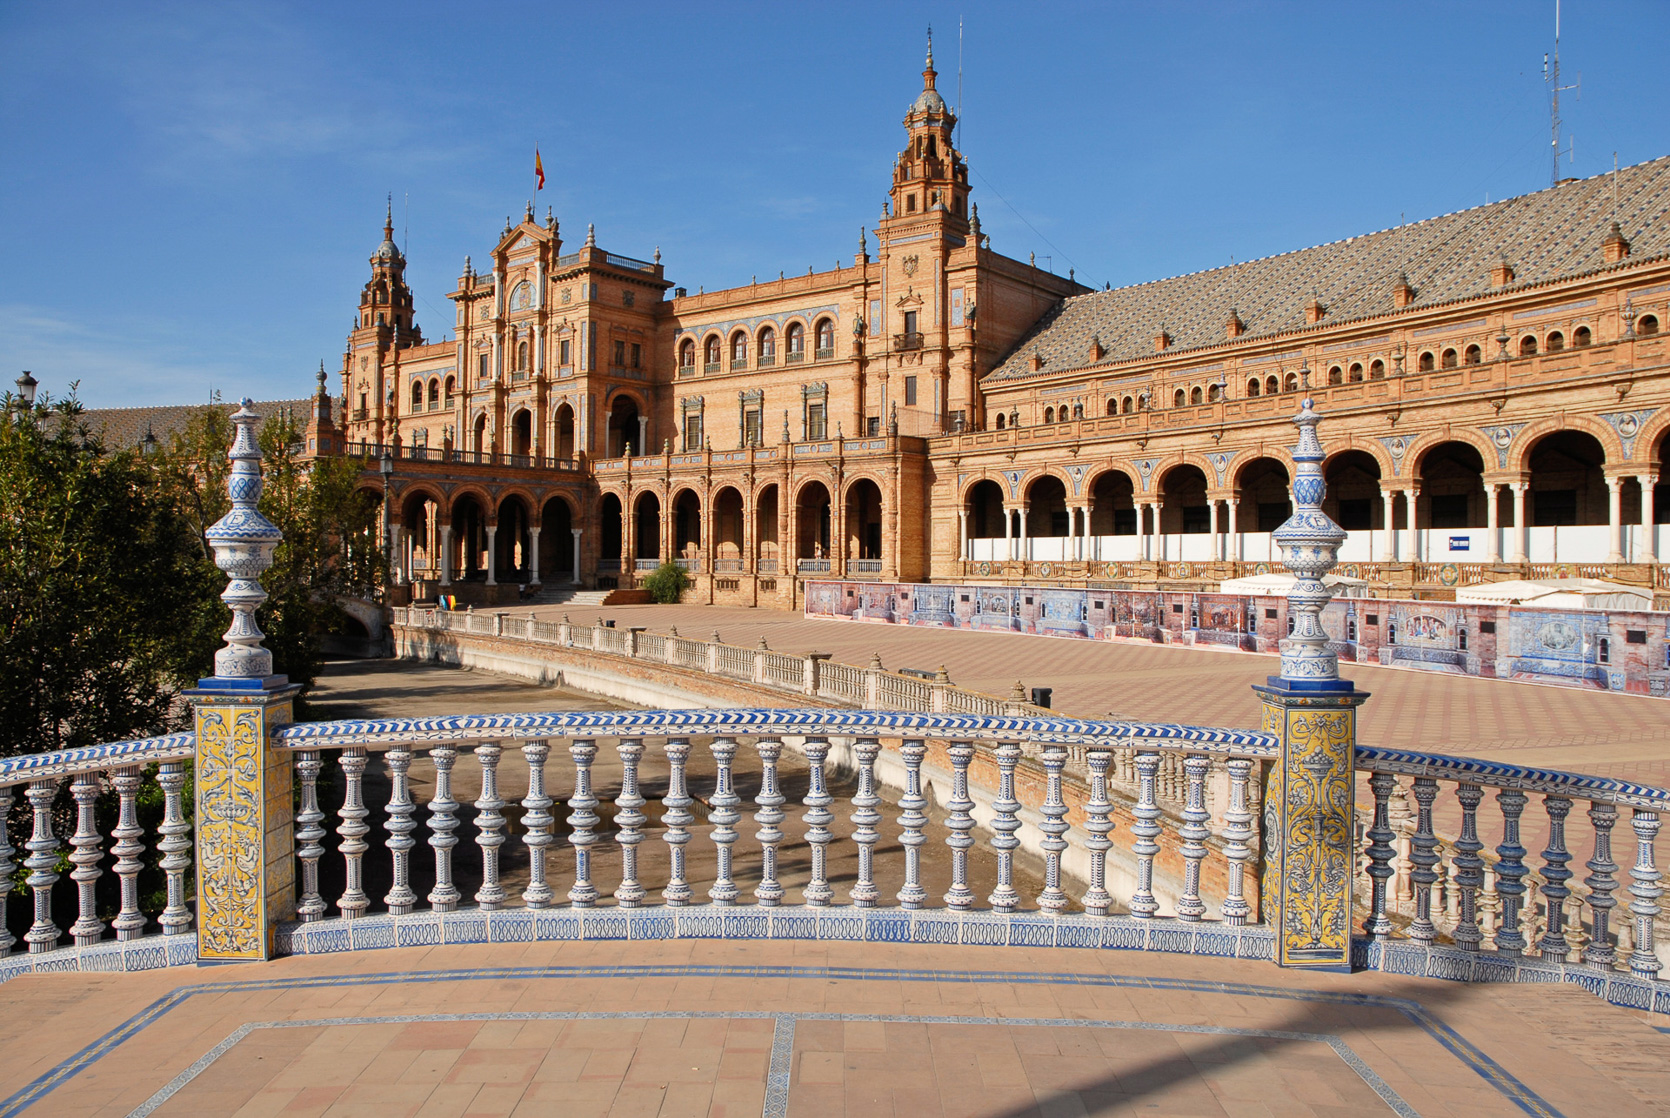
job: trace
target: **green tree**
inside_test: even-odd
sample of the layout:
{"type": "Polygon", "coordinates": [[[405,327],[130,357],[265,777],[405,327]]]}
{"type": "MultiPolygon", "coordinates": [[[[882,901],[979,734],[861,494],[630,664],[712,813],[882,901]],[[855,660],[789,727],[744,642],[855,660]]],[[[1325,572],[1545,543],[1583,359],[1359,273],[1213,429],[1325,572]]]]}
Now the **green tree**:
{"type": "Polygon", "coordinates": [[[691,583],[685,571],[674,562],[666,561],[659,565],[657,569],[644,578],[641,586],[649,592],[656,602],[666,604],[677,603],[691,583]]]}
{"type": "Polygon", "coordinates": [[[193,629],[179,620],[199,610],[204,581],[195,567],[191,528],[135,451],[107,453],[87,428],[72,387],[68,398],[55,402],[43,397],[27,414],[7,408],[0,418],[0,736],[0,756],[71,748],[170,730],[184,721],[173,700],[201,655],[193,629]]]}

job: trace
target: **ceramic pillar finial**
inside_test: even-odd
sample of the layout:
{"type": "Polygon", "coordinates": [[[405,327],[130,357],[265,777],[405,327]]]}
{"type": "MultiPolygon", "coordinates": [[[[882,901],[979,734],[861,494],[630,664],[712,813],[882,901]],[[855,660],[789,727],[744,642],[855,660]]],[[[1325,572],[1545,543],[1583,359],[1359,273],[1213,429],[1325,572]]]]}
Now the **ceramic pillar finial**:
{"type": "Polygon", "coordinates": [[[1337,563],[1339,550],[1348,535],[1320,509],[1326,488],[1321,467],[1324,455],[1316,430],[1319,419],[1311,398],[1306,397],[1293,421],[1300,431],[1299,442],[1293,453],[1295,475],[1293,483],[1294,513],[1272,536],[1282,549],[1284,566],[1298,579],[1288,595],[1288,610],[1292,625],[1292,634],[1281,642],[1281,677],[1287,680],[1325,681],[1339,679],[1337,657],[1329,648],[1320,614],[1333,595],[1322,579],[1337,563]]]}
{"type": "Polygon", "coordinates": [[[261,417],[252,410],[252,400],[244,398],[238,411],[231,416],[237,434],[227,456],[233,465],[226,486],[233,508],[204,534],[215,552],[216,565],[229,576],[229,585],[220,597],[233,611],[232,623],[224,635],[227,643],[215,656],[215,680],[263,681],[272,676],[272,653],[260,646],[264,636],[256,623],[255,610],[268,599],[259,578],[271,565],[274,551],[282,539],[281,531],[257,510],[262,491],[261,452],[255,432],[261,417]]]}

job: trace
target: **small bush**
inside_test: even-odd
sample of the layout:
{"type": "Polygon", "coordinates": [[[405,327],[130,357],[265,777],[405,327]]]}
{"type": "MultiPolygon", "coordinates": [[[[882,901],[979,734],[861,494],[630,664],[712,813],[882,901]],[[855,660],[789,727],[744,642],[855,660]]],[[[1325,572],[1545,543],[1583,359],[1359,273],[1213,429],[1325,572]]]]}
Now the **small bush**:
{"type": "Polygon", "coordinates": [[[645,578],[642,585],[658,603],[671,604],[679,601],[683,593],[690,585],[690,581],[685,571],[674,562],[668,561],[662,563],[657,569],[645,578]]]}

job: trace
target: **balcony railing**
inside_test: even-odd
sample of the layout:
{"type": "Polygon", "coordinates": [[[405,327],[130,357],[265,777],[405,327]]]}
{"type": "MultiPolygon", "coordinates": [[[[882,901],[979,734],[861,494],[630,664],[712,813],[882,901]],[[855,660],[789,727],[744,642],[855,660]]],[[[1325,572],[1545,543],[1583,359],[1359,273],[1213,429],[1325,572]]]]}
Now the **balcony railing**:
{"type": "Polygon", "coordinates": [[[714,374],[722,371],[722,362],[706,362],[703,367],[704,374],[714,374]]]}
{"type": "Polygon", "coordinates": [[[831,561],[827,558],[801,558],[796,561],[796,569],[801,573],[825,573],[831,571],[831,561]]]}
{"type": "Polygon", "coordinates": [[[802,363],[805,358],[804,350],[791,350],[787,352],[785,360],[786,364],[795,364],[802,363]]]}
{"type": "Polygon", "coordinates": [[[657,558],[640,558],[636,558],[634,569],[637,571],[654,571],[660,566],[661,560],[657,558]]]}
{"type": "Polygon", "coordinates": [[[774,367],[776,363],[775,355],[763,354],[756,360],[756,367],[761,369],[774,367]]]}
{"type": "Polygon", "coordinates": [[[730,371],[737,371],[746,370],[748,366],[747,358],[733,358],[730,362],[730,371]]]}
{"type": "Polygon", "coordinates": [[[917,332],[893,334],[893,350],[898,351],[911,351],[921,349],[923,344],[923,335],[917,332]]]}
{"type": "Polygon", "coordinates": [[[848,569],[852,574],[879,575],[883,570],[883,560],[877,559],[854,559],[849,562],[848,569]]]}
{"type": "Polygon", "coordinates": [[[835,351],[833,347],[825,348],[820,347],[816,351],[816,359],[820,361],[833,359],[835,355],[835,351]]]}

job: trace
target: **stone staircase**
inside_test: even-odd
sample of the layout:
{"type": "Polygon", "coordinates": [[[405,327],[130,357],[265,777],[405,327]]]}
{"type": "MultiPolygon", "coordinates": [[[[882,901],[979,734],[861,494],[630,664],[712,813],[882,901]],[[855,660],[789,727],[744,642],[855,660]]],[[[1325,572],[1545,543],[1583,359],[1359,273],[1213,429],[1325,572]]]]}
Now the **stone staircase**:
{"type": "Polygon", "coordinates": [[[607,590],[587,590],[570,587],[542,587],[538,593],[515,603],[516,606],[540,605],[564,605],[578,607],[601,607],[611,592],[607,590]]]}

